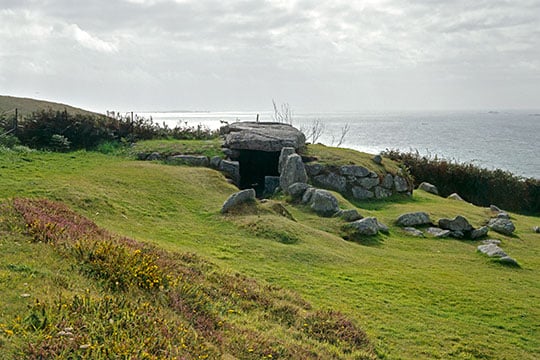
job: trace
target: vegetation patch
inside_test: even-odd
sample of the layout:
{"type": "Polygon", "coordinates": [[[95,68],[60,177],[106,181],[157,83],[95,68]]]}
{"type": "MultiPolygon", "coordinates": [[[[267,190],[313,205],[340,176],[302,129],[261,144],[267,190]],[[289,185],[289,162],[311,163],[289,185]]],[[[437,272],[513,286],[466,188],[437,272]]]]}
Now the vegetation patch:
{"type": "Polygon", "coordinates": [[[457,193],[466,200],[480,206],[488,206],[494,204],[504,209],[536,214],[540,214],[540,179],[531,178],[527,179],[516,176],[509,172],[498,169],[490,170],[476,166],[471,163],[461,163],[441,158],[421,155],[417,152],[400,152],[396,150],[387,150],[384,155],[394,160],[402,162],[408,169],[418,184],[425,181],[436,185],[441,196],[446,197],[453,193],[457,193]]]}
{"type": "MultiPolygon", "coordinates": [[[[85,276],[101,285],[101,293],[91,294],[88,290],[71,296],[60,295],[57,300],[47,302],[36,299],[24,316],[15,316],[8,322],[0,325],[3,336],[20,338],[19,347],[6,349],[9,354],[20,354],[29,359],[51,358],[64,359],[75,358],[104,359],[116,357],[150,359],[173,358],[216,358],[227,356],[245,359],[276,358],[319,359],[336,358],[375,359],[374,351],[365,333],[338,311],[326,312],[315,310],[297,295],[274,286],[264,285],[240,275],[223,272],[194,255],[170,253],[106,231],[88,219],[72,211],[63,204],[43,199],[27,199],[17,198],[1,207],[2,231],[26,233],[34,242],[51,246],[85,276]]],[[[11,266],[18,271],[27,271],[21,266],[11,266]]]]}

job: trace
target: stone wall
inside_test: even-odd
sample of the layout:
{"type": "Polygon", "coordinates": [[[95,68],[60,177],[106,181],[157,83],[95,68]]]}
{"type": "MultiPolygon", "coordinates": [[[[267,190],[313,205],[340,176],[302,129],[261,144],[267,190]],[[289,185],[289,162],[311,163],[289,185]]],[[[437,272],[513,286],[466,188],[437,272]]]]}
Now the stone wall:
{"type": "Polygon", "coordinates": [[[354,165],[345,165],[341,166],[325,165],[317,163],[306,163],[305,167],[310,181],[314,186],[336,191],[348,197],[359,200],[374,199],[382,199],[397,193],[412,194],[413,188],[412,181],[402,174],[393,175],[388,173],[380,175],[362,166],[354,165]]]}

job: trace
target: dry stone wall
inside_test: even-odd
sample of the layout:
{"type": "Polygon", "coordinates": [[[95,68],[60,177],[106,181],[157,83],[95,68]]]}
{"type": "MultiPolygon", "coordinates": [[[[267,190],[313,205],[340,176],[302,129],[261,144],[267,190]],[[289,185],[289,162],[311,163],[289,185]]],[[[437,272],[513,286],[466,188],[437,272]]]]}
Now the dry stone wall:
{"type": "Polygon", "coordinates": [[[393,175],[388,173],[380,175],[363,166],[355,165],[334,166],[315,163],[304,164],[310,181],[315,186],[336,191],[344,195],[358,200],[375,199],[383,199],[397,193],[412,194],[413,188],[412,183],[402,174],[393,175]]]}

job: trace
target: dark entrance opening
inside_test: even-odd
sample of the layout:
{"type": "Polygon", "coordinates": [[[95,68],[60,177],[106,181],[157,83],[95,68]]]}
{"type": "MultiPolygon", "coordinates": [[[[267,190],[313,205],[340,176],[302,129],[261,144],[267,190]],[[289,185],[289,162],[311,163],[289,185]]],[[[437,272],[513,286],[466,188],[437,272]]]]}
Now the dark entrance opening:
{"type": "Polygon", "coordinates": [[[257,197],[261,197],[263,195],[265,184],[265,176],[279,176],[278,169],[279,158],[280,152],[270,152],[254,150],[240,150],[239,162],[240,168],[240,189],[247,189],[251,188],[255,189],[257,197]]]}

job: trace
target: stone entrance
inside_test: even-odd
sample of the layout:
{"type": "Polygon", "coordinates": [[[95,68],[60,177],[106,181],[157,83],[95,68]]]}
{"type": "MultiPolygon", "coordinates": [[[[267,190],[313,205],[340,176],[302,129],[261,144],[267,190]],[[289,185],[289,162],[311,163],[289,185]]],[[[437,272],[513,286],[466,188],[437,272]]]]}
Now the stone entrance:
{"type": "Polygon", "coordinates": [[[261,197],[265,191],[265,177],[270,176],[279,176],[278,165],[280,152],[271,152],[256,150],[239,150],[239,157],[238,157],[240,172],[240,189],[247,189],[251,188],[255,189],[257,197],[261,197]]]}
{"type": "MultiPolygon", "coordinates": [[[[281,149],[285,147],[291,147],[298,151],[301,147],[305,146],[305,136],[297,129],[287,124],[279,123],[253,122],[240,122],[225,126],[220,129],[221,134],[225,136],[224,147],[229,149],[228,153],[229,160],[238,161],[240,178],[237,184],[240,189],[247,189],[251,188],[255,189],[258,197],[262,197],[265,192],[265,178],[279,176],[278,166],[281,149]]],[[[271,193],[272,189],[267,189],[266,193],[271,193]]]]}

